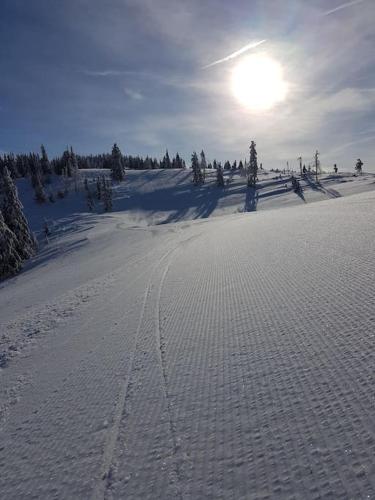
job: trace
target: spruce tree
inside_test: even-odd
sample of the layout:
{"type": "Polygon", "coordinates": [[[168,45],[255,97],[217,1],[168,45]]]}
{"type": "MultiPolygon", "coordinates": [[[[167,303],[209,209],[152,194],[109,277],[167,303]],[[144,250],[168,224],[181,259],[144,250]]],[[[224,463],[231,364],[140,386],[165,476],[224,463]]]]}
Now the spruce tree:
{"type": "Polygon", "coordinates": [[[35,192],[35,200],[39,203],[43,203],[47,201],[47,196],[44,190],[42,179],[42,174],[40,161],[38,155],[32,155],[29,162],[31,177],[31,182],[35,192]]]}
{"type": "Polygon", "coordinates": [[[118,181],[123,181],[124,179],[124,170],[122,160],[122,155],[120,150],[116,143],[113,146],[112,150],[111,159],[111,175],[113,180],[118,181]]]}
{"type": "Polygon", "coordinates": [[[72,167],[71,154],[68,148],[64,151],[64,152],[61,159],[62,169],[61,167],[62,174],[66,177],[72,177],[72,167]]]}
{"type": "Polygon", "coordinates": [[[251,186],[255,186],[256,184],[258,169],[257,159],[256,144],[254,141],[251,141],[250,150],[250,161],[247,172],[247,183],[249,187],[251,186]]]}
{"type": "Polygon", "coordinates": [[[162,164],[163,168],[170,169],[172,166],[171,161],[170,159],[168,150],[166,150],[166,155],[165,153],[164,157],[162,161],[162,164]]]}
{"type": "Polygon", "coordinates": [[[76,193],[78,190],[79,174],[79,170],[77,158],[71,146],[70,153],[71,171],[71,175],[73,179],[74,183],[75,191],[76,193]]]}
{"type": "Polygon", "coordinates": [[[204,151],[202,150],[200,154],[201,159],[200,163],[200,167],[203,179],[205,179],[206,175],[206,172],[207,164],[204,151]]]}
{"type": "Polygon", "coordinates": [[[222,166],[218,166],[216,170],[217,180],[217,185],[221,187],[225,186],[224,185],[224,180],[223,171],[221,167],[222,166]]]}
{"type": "Polygon", "coordinates": [[[193,184],[196,185],[201,184],[203,180],[203,177],[201,171],[200,165],[197,154],[195,151],[192,155],[191,159],[191,163],[193,172],[193,184]]]}
{"type": "Polygon", "coordinates": [[[14,275],[21,269],[22,265],[22,260],[17,250],[17,241],[16,237],[6,224],[1,209],[0,211],[0,280],[7,278],[14,275]]]}
{"type": "Polygon", "coordinates": [[[23,212],[22,205],[18,197],[17,189],[13,181],[10,176],[8,169],[6,167],[3,171],[3,196],[2,211],[5,223],[14,234],[16,238],[16,248],[17,252],[22,259],[26,259],[33,255],[37,248],[36,241],[29,227],[23,212]]]}
{"type": "Polygon", "coordinates": [[[40,163],[42,172],[44,176],[48,176],[52,174],[52,170],[51,165],[48,158],[44,145],[41,145],[41,156],[40,163]]]}
{"type": "Polygon", "coordinates": [[[183,168],[183,163],[181,157],[180,158],[179,153],[177,153],[175,159],[175,164],[176,168],[183,168]]]}

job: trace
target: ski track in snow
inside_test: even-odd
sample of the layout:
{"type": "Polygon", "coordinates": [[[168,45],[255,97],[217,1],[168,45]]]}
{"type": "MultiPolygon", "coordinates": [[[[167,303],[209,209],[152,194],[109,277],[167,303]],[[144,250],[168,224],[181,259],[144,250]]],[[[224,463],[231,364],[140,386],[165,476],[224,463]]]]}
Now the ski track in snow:
{"type": "MultiPolygon", "coordinates": [[[[158,499],[337,499],[369,499],[375,497],[375,398],[374,375],[375,306],[374,279],[375,194],[365,193],[347,198],[249,215],[234,215],[176,226],[174,231],[155,235],[151,249],[139,243],[141,254],[98,280],[94,280],[9,324],[12,335],[38,325],[42,335],[36,335],[32,350],[25,349],[0,372],[7,393],[12,394],[11,381],[20,380],[15,404],[8,404],[0,430],[0,497],[8,499],[158,499]]],[[[112,247],[114,252],[123,252],[122,241],[112,247]]]]}
{"type": "Polygon", "coordinates": [[[148,283],[144,294],[141,312],[136,334],[134,342],[135,342],[135,346],[130,362],[128,375],[121,386],[121,388],[113,419],[113,425],[110,433],[109,433],[105,447],[103,459],[103,464],[99,482],[94,493],[93,498],[95,500],[104,498],[106,490],[110,488],[112,471],[112,463],[114,451],[119,431],[120,423],[126,403],[127,391],[133,368],[135,353],[138,345],[138,341],[141,329],[143,323],[146,306],[152,284],[152,279],[155,271],[169,255],[175,251],[175,249],[167,251],[157,263],[155,267],[151,273],[151,277],[148,283]]]}

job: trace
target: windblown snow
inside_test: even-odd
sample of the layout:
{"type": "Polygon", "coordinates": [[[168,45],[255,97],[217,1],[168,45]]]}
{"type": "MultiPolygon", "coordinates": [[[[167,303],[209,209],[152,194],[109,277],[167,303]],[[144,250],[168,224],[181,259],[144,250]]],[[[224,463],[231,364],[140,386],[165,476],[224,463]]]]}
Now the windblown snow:
{"type": "Polygon", "coordinates": [[[228,174],[225,188],[215,187],[213,177],[202,187],[192,187],[190,171],[128,172],[126,181],[115,188],[112,214],[87,213],[83,196],[73,194],[47,209],[33,204],[27,185],[18,185],[33,230],[41,231],[45,217],[53,232],[50,239],[19,276],[0,284],[0,497],[4,499],[316,499],[375,499],[375,354],[375,273],[374,250],[375,224],[375,176],[324,176],[320,184],[306,179],[300,196],[292,191],[286,177],[279,178],[271,172],[262,176],[257,190],[247,189],[239,175],[228,174]]]}

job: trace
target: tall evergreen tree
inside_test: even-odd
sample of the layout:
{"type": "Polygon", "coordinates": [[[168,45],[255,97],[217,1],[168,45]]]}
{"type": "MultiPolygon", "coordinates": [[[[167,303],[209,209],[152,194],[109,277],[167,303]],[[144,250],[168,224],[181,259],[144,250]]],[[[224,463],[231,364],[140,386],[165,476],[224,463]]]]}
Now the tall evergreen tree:
{"type": "Polygon", "coordinates": [[[201,159],[200,163],[200,167],[202,172],[203,177],[205,178],[206,171],[207,165],[207,163],[204,151],[202,150],[200,154],[201,159]]]}
{"type": "Polygon", "coordinates": [[[248,166],[247,175],[247,183],[249,187],[251,186],[255,186],[256,184],[258,169],[257,159],[256,144],[254,141],[251,141],[250,150],[250,162],[248,166]]]}
{"type": "Polygon", "coordinates": [[[163,159],[162,162],[162,167],[168,169],[170,169],[172,166],[171,160],[170,159],[168,150],[166,150],[166,154],[165,154],[163,159]]]}
{"type": "Polygon", "coordinates": [[[200,163],[196,152],[192,153],[191,162],[193,173],[193,181],[194,185],[197,185],[202,183],[203,181],[203,177],[200,166],[200,163]]]}
{"type": "Polygon", "coordinates": [[[224,180],[223,171],[220,165],[216,168],[217,184],[218,186],[223,187],[224,185],[224,180]]]}
{"type": "Polygon", "coordinates": [[[36,241],[29,227],[25,216],[24,215],[22,205],[18,197],[17,189],[11,177],[7,168],[3,169],[3,194],[2,211],[5,223],[14,234],[16,238],[16,251],[22,259],[26,259],[33,255],[37,248],[36,241]]]}
{"type": "Polygon", "coordinates": [[[7,278],[14,275],[21,269],[22,265],[22,260],[17,250],[17,241],[16,237],[6,224],[1,209],[0,211],[0,280],[7,278]]]}
{"type": "Polygon", "coordinates": [[[203,148],[200,154],[201,162],[201,168],[207,168],[207,163],[205,155],[203,148]]]}
{"type": "Polygon", "coordinates": [[[44,176],[48,176],[51,175],[52,171],[51,165],[48,158],[44,145],[41,145],[41,156],[40,163],[42,172],[44,176]]]}
{"type": "Polygon", "coordinates": [[[39,203],[43,203],[47,201],[47,196],[44,190],[42,179],[42,173],[40,161],[38,155],[31,155],[29,165],[31,176],[31,183],[34,189],[35,193],[35,200],[39,203]]]}
{"type": "Polygon", "coordinates": [[[64,152],[61,159],[62,169],[61,167],[62,173],[65,177],[72,177],[72,163],[71,154],[68,148],[67,148],[64,152]]]}
{"type": "Polygon", "coordinates": [[[180,156],[179,155],[178,151],[175,158],[175,167],[178,168],[183,168],[183,162],[180,156]]]}
{"type": "Polygon", "coordinates": [[[120,150],[116,143],[113,146],[111,156],[111,173],[112,179],[116,181],[120,181],[124,180],[124,169],[122,159],[122,155],[120,150]]]}
{"type": "Polygon", "coordinates": [[[71,147],[70,151],[71,165],[71,174],[73,179],[75,191],[76,192],[78,191],[79,175],[79,170],[78,161],[72,147],[71,147]]]}

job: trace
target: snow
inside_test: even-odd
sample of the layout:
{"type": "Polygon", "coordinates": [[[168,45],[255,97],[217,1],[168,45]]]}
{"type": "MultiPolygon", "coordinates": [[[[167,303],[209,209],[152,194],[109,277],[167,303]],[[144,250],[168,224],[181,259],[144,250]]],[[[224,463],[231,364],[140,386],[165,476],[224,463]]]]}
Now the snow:
{"type": "Polygon", "coordinates": [[[375,176],[325,176],[319,186],[304,187],[304,201],[271,173],[262,175],[257,195],[244,187],[244,180],[237,174],[223,190],[213,186],[214,178],[203,187],[192,188],[187,171],[127,172],[127,181],[114,189],[114,213],[88,213],[80,193],[45,207],[33,205],[27,185],[20,186],[23,203],[35,230],[41,230],[45,215],[56,224],[50,241],[20,275],[0,285],[0,365],[0,497],[8,499],[38,498],[151,499],[373,498],[375,494],[374,381],[375,297],[374,290],[375,176]]]}

